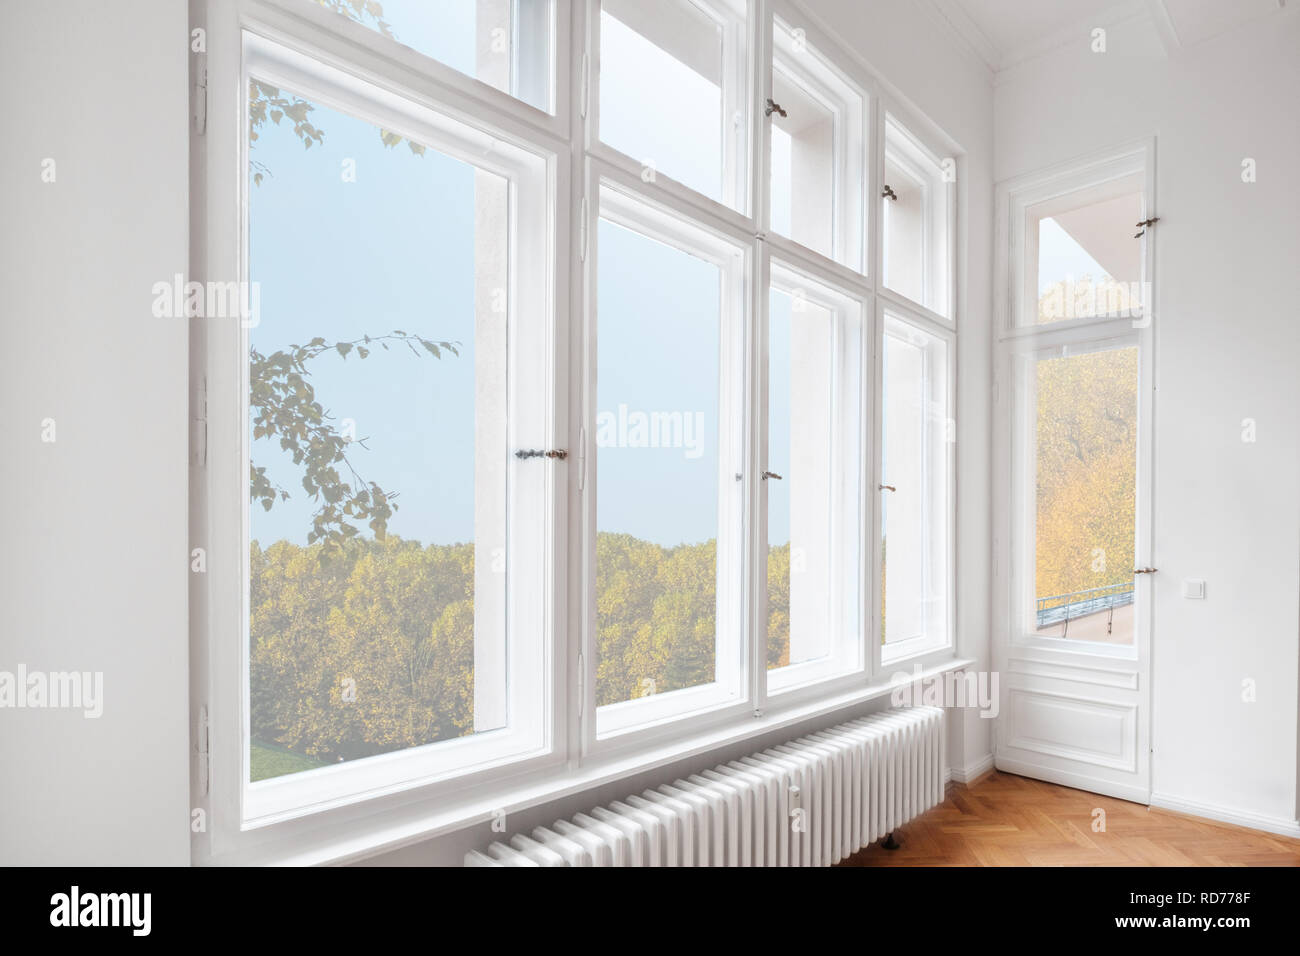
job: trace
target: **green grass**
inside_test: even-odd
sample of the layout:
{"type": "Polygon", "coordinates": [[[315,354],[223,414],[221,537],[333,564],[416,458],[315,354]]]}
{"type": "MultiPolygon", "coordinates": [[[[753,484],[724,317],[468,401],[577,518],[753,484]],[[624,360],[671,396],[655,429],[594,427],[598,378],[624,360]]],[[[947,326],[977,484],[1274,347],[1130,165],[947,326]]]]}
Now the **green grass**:
{"type": "Polygon", "coordinates": [[[292,752],[280,746],[254,739],[251,743],[251,778],[252,782],[325,766],[322,762],[292,752]]]}

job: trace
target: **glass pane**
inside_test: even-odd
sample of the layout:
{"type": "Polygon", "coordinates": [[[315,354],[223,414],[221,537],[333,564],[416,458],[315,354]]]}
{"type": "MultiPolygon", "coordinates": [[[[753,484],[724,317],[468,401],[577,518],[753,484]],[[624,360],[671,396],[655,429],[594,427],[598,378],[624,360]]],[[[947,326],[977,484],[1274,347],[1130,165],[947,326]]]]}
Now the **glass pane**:
{"type": "Polygon", "coordinates": [[[727,3],[707,7],[687,0],[669,0],[651,5],[629,0],[603,0],[600,30],[600,139],[642,164],[646,179],[661,173],[713,199],[740,209],[743,201],[743,173],[739,159],[746,136],[740,101],[738,64],[743,63],[742,32],[727,3]]]}
{"type": "Polygon", "coordinates": [[[505,599],[506,325],[508,182],[431,149],[391,151],[371,125],[257,82],[252,85],[249,204],[250,273],[261,307],[249,335],[251,777],[256,780],[474,734],[505,726],[505,599]],[[311,134],[272,118],[275,111],[306,118],[311,134]]]}
{"type": "Polygon", "coordinates": [[[834,626],[831,613],[831,583],[836,571],[832,563],[833,507],[833,435],[836,418],[832,390],[835,381],[835,313],[800,296],[796,297],[774,289],[770,296],[768,388],[768,470],[773,474],[766,481],[768,520],[767,586],[768,590],[767,669],[824,658],[830,652],[834,626]]]}
{"type": "Polygon", "coordinates": [[[553,14],[550,0],[347,0],[303,0],[316,3],[457,70],[516,97],[541,110],[552,113],[552,53],[553,14]]]}
{"type": "Polygon", "coordinates": [[[949,189],[941,166],[890,117],[886,123],[885,169],[882,191],[883,279],[888,288],[942,315],[950,316],[951,249],[948,222],[949,189]]]}
{"type": "Polygon", "coordinates": [[[863,100],[799,37],[778,21],[774,25],[772,97],[784,112],[771,113],[770,228],[812,250],[856,268],[861,268],[864,164],[863,100]]]}
{"type": "Polygon", "coordinates": [[[953,423],[947,417],[947,351],[945,341],[889,317],[886,322],[883,357],[882,468],[883,475],[881,564],[882,582],[882,641],[887,647],[913,641],[922,646],[947,643],[948,545],[948,462],[953,423]]]}
{"type": "Polygon", "coordinates": [[[1036,444],[1035,628],[1040,635],[1128,645],[1133,641],[1133,620],[1138,404],[1138,348],[1127,347],[1039,360],[1036,364],[1037,421],[1036,444]]]}
{"type": "Polygon", "coordinates": [[[1132,177],[1080,194],[1030,207],[1028,247],[1036,250],[1036,323],[1041,324],[1076,318],[1141,316],[1143,310],[1142,261],[1143,244],[1134,235],[1142,230],[1134,224],[1144,220],[1144,201],[1140,177],[1132,177]]]}
{"type": "Polygon", "coordinates": [[[606,220],[599,221],[598,337],[596,435],[598,454],[596,599],[598,638],[596,703],[605,705],[714,682],[716,657],[720,472],[719,437],[721,346],[721,270],[715,265],[606,220]]]}

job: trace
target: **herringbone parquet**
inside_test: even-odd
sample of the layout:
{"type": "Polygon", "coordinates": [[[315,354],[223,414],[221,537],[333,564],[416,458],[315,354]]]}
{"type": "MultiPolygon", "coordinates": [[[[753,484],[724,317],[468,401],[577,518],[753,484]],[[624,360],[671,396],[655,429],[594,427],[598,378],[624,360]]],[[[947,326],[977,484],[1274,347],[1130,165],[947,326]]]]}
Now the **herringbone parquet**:
{"type": "Polygon", "coordinates": [[[995,771],[968,785],[952,784],[945,802],[896,832],[901,848],[891,851],[874,844],[839,865],[851,866],[1300,866],[1300,840],[1147,807],[1134,803],[995,771]],[[1094,830],[1094,810],[1104,810],[1105,831],[1094,830]]]}

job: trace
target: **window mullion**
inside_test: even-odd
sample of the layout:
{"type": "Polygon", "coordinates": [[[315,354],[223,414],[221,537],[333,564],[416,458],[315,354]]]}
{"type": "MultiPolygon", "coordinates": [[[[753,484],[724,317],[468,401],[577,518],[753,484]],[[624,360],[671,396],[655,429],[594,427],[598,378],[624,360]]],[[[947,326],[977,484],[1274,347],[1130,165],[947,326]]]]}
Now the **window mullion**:
{"type": "Polygon", "coordinates": [[[750,695],[756,712],[763,712],[767,701],[767,565],[768,543],[766,488],[760,476],[767,469],[768,433],[768,328],[770,304],[769,297],[771,258],[767,243],[758,239],[754,244],[754,262],[750,295],[752,321],[750,325],[746,407],[751,412],[747,430],[749,449],[746,468],[748,544],[747,552],[748,582],[747,608],[749,621],[748,659],[750,671],[750,695]]]}

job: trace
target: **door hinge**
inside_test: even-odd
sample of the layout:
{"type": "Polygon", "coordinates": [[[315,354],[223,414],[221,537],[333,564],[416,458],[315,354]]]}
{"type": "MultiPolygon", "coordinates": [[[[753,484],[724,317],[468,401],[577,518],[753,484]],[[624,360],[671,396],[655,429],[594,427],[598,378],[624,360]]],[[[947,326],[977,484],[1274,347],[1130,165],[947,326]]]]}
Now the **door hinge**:
{"type": "Polygon", "coordinates": [[[191,464],[198,467],[206,467],[207,426],[206,414],[207,402],[206,377],[201,377],[194,391],[193,402],[193,411],[191,423],[191,464]]]}
{"type": "Polygon", "coordinates": [[[195,65],[195,81],[193,93],[193,113],[194,129],[197,135],[204,135],[206,130],[208,73],[206,52],[194,54],[196,58],[195,65]]]}
{"type": "Polygon", "coordinates": [[[210,770],[211,762],[209,738],[209,720],[206,706],[200,706],[198,717],[196,751],[198,763],[199,791],[200,795],[206,796],[210,789],[210,770]]]}

